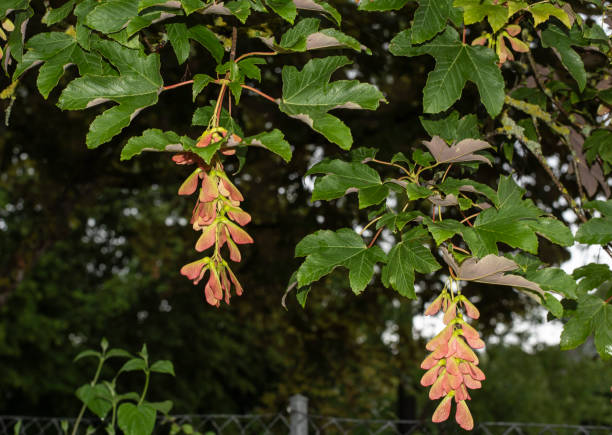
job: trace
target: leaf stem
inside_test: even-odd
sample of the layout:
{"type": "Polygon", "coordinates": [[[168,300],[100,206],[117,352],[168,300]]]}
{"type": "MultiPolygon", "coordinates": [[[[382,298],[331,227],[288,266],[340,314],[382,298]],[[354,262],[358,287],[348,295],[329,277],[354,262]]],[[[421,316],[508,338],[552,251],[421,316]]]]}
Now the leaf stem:
{"type": "Polygon", "coordinates": [[[469,216],[464,218],[464,219],[459,222],[462,223],[463,223],[474,217],[476,217],[482,212],[478,212],[476,213],[475,213],[469,216]]]}
{"type": "Polygon", "coordinates": [[[443,183],[445,179],[449,172],[449,171],[453,165],[453,163],[450,163],[445,172],[442,179],[441,183],[443,183]]]}
{"type": "Polygon", "coordinates": [[[612,296],[609,297],[609,298],[604,301],[604,304],[607,304],[612,301],[612,296]]]}
{"type": "MultiPolygon", "coordinates": [[[[71,435],[75,435],[79,426],[85,411],[87,407],[86,403],[84,402],[81,408],[74,425],[71,435]]],[[[105,360],[105,356],[100,356],[99,362],[93,379],[90,384],[92,387],[96,385],[98,379],[103,365],[105,360]]]]}
{"type": "Polygon", "coordinates": [[[181,82],[171,85],[162,87],[162,91],[164,91],[176,88],[187,85],[191,84],[195,81],[193,80],[188,80],[186,81],[181,82]]]}
{"type": "Polygon", "coordinates": [[[145,383],[138,405],[142,404],[146,395],[148,389],[149,383],[150,374],[149,370],[146,370],[145,373],[146,378],[145,379],[145,383]]]}
{"type": "Polygon", "coordinates": [[[247,57],[260,55],[258,56],[273,56],[278,54],[278,52],[250,52],[242,55],[238,57],[235,61],[238,62],[247,57]]]}
{"type": "Polygon", "coordinates": [[[370,161],[384,165],[390,166],[398,168],[404,172],[408,177],[409,178],[414,181],[414,175],[405,168],[402,166],[396,163],[387,162],[379,160],[374,158],[369,158],[371,159],[366,159],[366,161],[364,162],[370,161]]]}
{"type": "Polygon", "coordinates": [[[370,243],[368,245],[368,249],[371,248],[384,228],[384,226],[380,228],[374,236],[370,243]]]}
{"type": "Polygon", "coordinates": [[[241,87],[248,90],[253,92],[259,95],[276,104],[277,104],[277,102],[274,98],[263,92],[257,89],[247,85],[242,84],[241,87]]]}
{"type": "Polygon", "coordinates": [[[382,218],[384,216],[380,216],[372,220],[361,230],[359,234],[360,236],[373,224],[382,218]]]}

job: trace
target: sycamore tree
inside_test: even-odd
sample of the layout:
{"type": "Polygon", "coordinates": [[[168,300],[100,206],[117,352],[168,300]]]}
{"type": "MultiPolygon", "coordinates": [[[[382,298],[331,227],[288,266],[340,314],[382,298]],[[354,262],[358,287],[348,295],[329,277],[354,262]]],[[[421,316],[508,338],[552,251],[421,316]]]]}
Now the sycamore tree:
{"type": "Polygon", "coordinates": [[[461,292],[467,283],[486,283],[527,295],[565,323],[561,339],[562,349],[573,349],[593,335],[596,349],[604,360],[612,356],[612,273],[605,262],[589,264],[569,274],[552,264],[540,247],[545,242],[567,248],[577,243],[591,245],[612,259],[612,203],[610,196],[612,160],[612,132],[608,124],[612,102],[609,25],[612,5],[605,1],[435,0],[373,0],[326,2],[318,0],[233,0],[225,2],[194,0],[79,0],[57,1],[1,0],[1,60],[6,83],[0,96],[8,101],[6,121],[19,94],[19,79],[33,73],[41,96],[46,99],[59,86],[57,106],[63,110],[88,110],[96,113],[84,140],[89,149],[114,141],[122,142],[121,160],[132,159],[145,152],[170,153],[172,162],[186,167],[186,179],[177,185],[179,195],[196,196],[190,222],[197,235],[194,254],[186,254],[180,273],[197,285],[210,305],[218,307],[245,291],[232,265],[241,261],[240,245],[256,243],[247,231],[252,216],[240,206],[245,199],[233,179],[248,161],[248,148],[264,148],[290,162],[293,150],[283,131],[273,125],[251,135],[244,134],[240,106],[243,99],[262,98],[270,109],[307,125],[339,149],[340,159],[324,158],[302,175],[315,178],[311,201],[332,201],[344,197],[357,203],[364,219],[349,228],[322,229],[304,237],[294,251],[304,261],[289,280],[288,288],[304,306],[312,284],[332,273],[348,272],[350,290],[359,295],[376,279],[406,298],[416,299],[415,274],[434,275],[445,284],[424,312],[440,316],[441,332],[428,343],[421,385],[429,388],[429,399],[440,400],[431,420],[445,421],[454,407],[457,424],[468,430],[475,426],[467,404],[470,389],[480,388],[485,377],[474,349],[485,347],[478,331],[469,323],[480,316],[477,306],[461,292]],[[422,94],[420,123],[429,135],[417,143],[398,144],[405,150],[390,156],[355,139],[342,118],[347,110],[376,110],[399,95],[384,95],[376,85],[353,79],[360,74],[350,57],[371,51],[347,31],[340,11],[350,7],[362,14],[406,14],[403,30],[388,39],[389,55],[423,58],[423,70],[405,73],[428,75],[422,94]],[[139,112],[154,111],[161,98],[184,86],[191,86],[193,111],[191,124],[200,130],[195,138],[183,131],[161,130],[154,124],[132,136],[125,132],[139,112]],[[522,179],[518,155],[534,157],[558,192],[557,207],[565,211],[557,216],[522,179]],[[205,69],[193,71],[188,67],[194,58],[206,57],[205,69]],[[168,81],[170,68],[184,68],[183,80],[168,81]],[[483,183],[480,174],[490,166],[498,176],[483,183]],[[282,68],[269,67],[273,58],[282,68]],[[215,98],[202,101],[202,92],[215,98]],[[335,78],[341,72],[350,79],[335,78]]]}

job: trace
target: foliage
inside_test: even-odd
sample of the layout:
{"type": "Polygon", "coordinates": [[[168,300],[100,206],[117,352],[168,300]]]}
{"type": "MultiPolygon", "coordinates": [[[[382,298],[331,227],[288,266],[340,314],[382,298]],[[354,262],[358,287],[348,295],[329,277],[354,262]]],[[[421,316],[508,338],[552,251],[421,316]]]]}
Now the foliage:
{"type": "MultiPolygon", "coordinates": [[[[168,414],[173,406],[172,401],[150,402],[145,400],[148,391],[151,373],[158,373],[175,375],[172,362],[165,360],[160,360],[150,364],[146,345],[143,345],[137,357],[133,357],[129,352],[118,348],[109,349],[109,342],[104,338],[100,343],[101,351],[87,350],[82,351],[75,357],[75,361],[85,358],[94,358],[98,360],[97,367],[93,379],[76,390],[76,395],[83,404],[71,433],[76,434],[85,410],[89,410],[103,421],[111,413],[110,420],[104,429],[109,434],[115,434],[118,428],[125,434],[151,435],[155,426],[157,413],[168,414]],[[145,379],[142,393],[133,392],[119,393],[117,389],[117,380],[121,374],[134,371],[143,372],[145,379]],[[111,358],[127,358],[125,362],[110,381],[100,379],[102,369],[106,361],[111,358]]],[[[88,428],[87,433],[94,431],[88,428]]]]}
{"type": "MultiPolygon", "coordinates": [[[[513,287],[566,322],[561,344],[564,349],[575,348],[593,334],[597,349],[604,360],[612,356],[610,269],[593,263],[568,274],[553,265],[542,248],[552,244],[564,248],[577,242],[599,246],[612,257],[609,194],[610,154],[606,123],[611,104],[609,72],[610,40],[597,21],[608,17],[608,2],[533,2],[419,1],[415,11],[403,0],[362,0],[357,8],[362,12],[400,10],[412,21],[389,40],[389,52],[398,57],[432,56],[436,61],[424,84],[421,123],[432,139],[415,141],[424,144],[380,159],[376,149],[362,148],[316,163],[307,174],[316,175],[311,201],[343,200],[346,195],[358,193],[359,209],[367,209],[368,222],[314,232],[296,245],[295,256],[304,258],[289,289],[296,288],[299,302],[304,306],[312,285],[341,267],[349,270],[349,287],[357,294],[363,292],[374,276],[404,297],[415,298],[421,290],[415,281],[447,265],[450,276],[441,290],[451,322],[459,300],[469,316],[472,305],[463,293],[469,282],[513,287]],[[574,236],[563,213],[552,214],[524,184],[516,156],[528,154],[537,162],[581,225],[574,236]],[[482,107],[469,107],[461,94],[473,93],[468,82],[475,84],[482,107]],[[487,164],[501,176],[481,181],[487,164]],[[559,175],[563,164],[572,170],[572,175],[559,175]],[[551,164],[550,156],[557,156],[558,165],[551,164]]],[[[342,13],[325,1],[232,1],[225,5],[196,1],[173,2],[104,0],[69,1],[46,12],[40,21],[51,31],[26,32],[37,7],[26,0],[15,0],[0,9],[5,35],[3,66],[11,81],[1,97],[15,101],[17,82],[38,65],[37,87],[45,99],[60,85],[58,108],[78,111],[103,104],[105,108],[90,124],[85,143],[93,149],[128,131],[130,136],[120,156],[125,160],[147,151],[172,152],[176,164],[196,164],[196,168],[179,189],[179,195],[199,194],[190,224],[201,233],[195,249],[200,252],[213,248],[213,253],[184,266],[180,272],[197,284],[209,273],[204,292],[208,304],[229,303],[232,287],[238,296],[243,289],[224,255],[237,264],[243,257],[237,246],[254,242],[243,228],[252,217],[240,208],[245,197],[227,175],[229,166],[241,171],[249,148],[262,147],[290,161],[292,150],[286,130],[267,128],[245,135],[238,116],[246,91],[278,106],[279,111],[302,122],[345,151],[352,147],[354,140],[350,127],[336,116],[336,109],[376,110],[382,102],[400,97],[358,80],[336,80],[331,76],[351,62],[347,56],[303,57],[301,68],[283,62],[279,77],[266,65],[278,57],[320,49],[362,50],[361,42],[340,30],[342,13]],[[133,136],[132,119],[158,104],[163,93],[190,84],[194,101],[203,90],[215,87],[216,99],[204,102],[193,114],[192,125],[205,127],[195,136],[150,126],[133,136]],[[165,64],[188,62],[203,52],[211,64],[190,79],[169,85],[164,81],[165,64]],[[239,52],[242,43],[253,39],[272,51],[239,52]],[[253,86],[282,83],[277,99],[253,86]],[[62,79],[69,64],[77,67],[67,85],[62,79]],[[173,57],[162,56],[165,44],[171,45],[173,57]],[[329,20],[334,27],[320,29],[321,20],[329,20]]],[[[447,419],[452,397],[458,401],[456,419],[466,430],[473,426],[465,400],[457,398],[473,380],[465,371],[454,371],[448,365],[472,360],[458,351],[464,338],[477,337],[458,314],[461,328],[453,329],[444,346],[435,346],[437,365],[445,367],[434,398],[443,398],[433,420],[447,419]]],[[[347,76],[359,75],[356,69],[345,72],[347,76]]]]}

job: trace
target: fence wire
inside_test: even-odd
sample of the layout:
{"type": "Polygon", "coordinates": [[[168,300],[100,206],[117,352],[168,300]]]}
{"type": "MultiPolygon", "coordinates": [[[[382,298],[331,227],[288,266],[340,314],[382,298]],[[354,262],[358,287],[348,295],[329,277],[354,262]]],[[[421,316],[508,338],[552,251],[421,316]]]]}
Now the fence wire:
{"type": "MultiPolygon", "coordinates": [[[[291,434],[292,419],[307,419],[308,435],[368,435],[445,434],[466,433],[452,422],[445,424],[434,424],[428,421],[401,420],[353,419],[309,414],[301,415],[273,414],[237,415],[232,414],[180,415],[159,418],[154,435],[284,435],[291,434]]],[[[571,425],[509,422],[483,422],[477,424],[472,433],[482,435],[612,435],[612,427],[606,426],[571,425]]],[[[0,435],[70,435],[76,420],[71,419],[18,416],[0,416],[0,435]]],[[[79,431],[80,435],[105,433],[104,428],[105,422],[98,419],[83,419],[79,431]]]]}

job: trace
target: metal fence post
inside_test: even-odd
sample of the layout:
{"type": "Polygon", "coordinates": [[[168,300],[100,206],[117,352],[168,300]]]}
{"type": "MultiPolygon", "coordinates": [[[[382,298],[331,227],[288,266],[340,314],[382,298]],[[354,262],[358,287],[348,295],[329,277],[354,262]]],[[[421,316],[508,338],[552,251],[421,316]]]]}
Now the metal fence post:
{"type": "Polygon", "coordinates": [[[289,403],[290,421],[290,435],[308,435],[308,398],[300,394],[297,394],[290,397],[289,403]]]}

